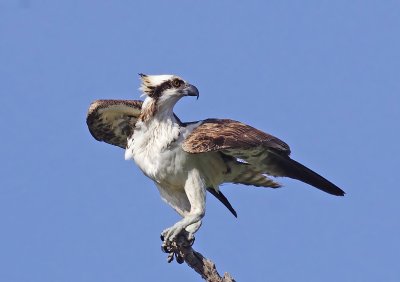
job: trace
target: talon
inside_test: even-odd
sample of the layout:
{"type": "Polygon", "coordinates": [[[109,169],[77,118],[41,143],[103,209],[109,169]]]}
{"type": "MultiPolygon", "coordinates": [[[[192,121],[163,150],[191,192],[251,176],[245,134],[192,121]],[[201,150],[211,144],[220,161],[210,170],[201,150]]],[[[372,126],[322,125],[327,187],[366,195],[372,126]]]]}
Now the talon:
{"type": "Polygon", "coordinates": [[[177,254],[175,254],[175,257],[178,264],[182,264],[184,262],[184,258],[181,256],[177,254]]]}
{"type": "Polygon", "coordinates": [[[167,262],[170,263],[173,261],[174,257],[174,253],[169,253],[168,257],[167,258],[167,262]]]}
{"type": "Polygon", "coordinates": [[[168,247],[169,246],[163,245],[161,247],[161,251],[165,253],[170,253],[171,252],[168,247]]]}

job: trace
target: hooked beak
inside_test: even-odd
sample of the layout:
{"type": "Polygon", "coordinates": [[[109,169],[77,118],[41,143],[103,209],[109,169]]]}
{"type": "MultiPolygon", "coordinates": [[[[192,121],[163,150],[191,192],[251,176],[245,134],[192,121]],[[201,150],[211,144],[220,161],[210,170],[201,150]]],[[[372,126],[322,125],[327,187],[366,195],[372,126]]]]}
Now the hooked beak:
{"type": "Polygon", "coordinates": [[[188,96],[196,96],[198,100],[199,96],[199,92],[198,89],[194,86],[190,84],[187,84],[186,88],[185,89],[187,94],[185,95],[188,96]]]}

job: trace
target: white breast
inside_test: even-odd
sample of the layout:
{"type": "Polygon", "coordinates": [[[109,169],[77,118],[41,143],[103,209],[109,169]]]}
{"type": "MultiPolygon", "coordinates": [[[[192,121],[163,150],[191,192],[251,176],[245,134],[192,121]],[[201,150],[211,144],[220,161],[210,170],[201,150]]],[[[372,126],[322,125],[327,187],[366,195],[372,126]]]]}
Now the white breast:
{"type": "Polygon", "coordinates": [[[125,158],[134,160],[144,174],[158,183],[167,183],[170,185],[181,185],[185,178],[183,174],[183,168],[186,163],[188,154],[184,152],[179,144],[182,140],[182,134],[179,125],[171,120],[160,122],[154,121],[146,124],[142,123],[138,124],[131,139],[128,142],[128,146],[125,153],[125,158]]]}
{"type": "Polygon", "coordinates": [[[153,121],[147,124],[143,123],[138,124],[132,137],[128,141],[128,145],[125,154],[125,159],[133,159],[145,175],[159,184],[175,189],[182,189],[187,178],[188,171],[194,167],[203,175],[203,179],[212,187],[217,187],[223,180],[223,174],[225,167],[220,157],[217,153],[197,154],[191,154],[184,152],[181,146],[183,140],[201,123],[195,123],[185,127],[180,127],[178,123],[170,121],[157,122],[153,121]]]}

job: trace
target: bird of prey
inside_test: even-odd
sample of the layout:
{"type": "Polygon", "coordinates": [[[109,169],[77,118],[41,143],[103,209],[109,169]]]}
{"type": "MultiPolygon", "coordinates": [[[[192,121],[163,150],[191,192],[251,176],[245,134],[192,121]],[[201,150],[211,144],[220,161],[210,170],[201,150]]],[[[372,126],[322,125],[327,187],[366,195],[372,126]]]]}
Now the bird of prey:
{"type": "Polygon", "coordinates": [[[289,177],[306,183],[332,195],[343,196],[344,191],[309,168],[290,158],[290,148],[286,143],[275,137],[243,123],[228,119],[209,119],[193,122],[184,123],[173,112],[174,105],[183,97],[188,96],[200,97],[198,89],[176,75],[148,75],[140,74],[142,84],[140,88],[146,98],[142,101],[136,100],[98,100],[93,102],[88,110],[87,123],[91,134],[96,139],[125,149],[125,159],[134,161],[143,173],[154,182],[160,192],[161,198],[181,215],[182,219],[160,234],[165,244],[175,239],[181,232],[185,232],[189,239],[194,239],[194,233],[200,228],[205,212],[207,190],[225,205],[233,215],[237,216],[236,212],[218,187],[224,183],[231,183],[276,188],[281,185],[269,177],[289,177]]]}

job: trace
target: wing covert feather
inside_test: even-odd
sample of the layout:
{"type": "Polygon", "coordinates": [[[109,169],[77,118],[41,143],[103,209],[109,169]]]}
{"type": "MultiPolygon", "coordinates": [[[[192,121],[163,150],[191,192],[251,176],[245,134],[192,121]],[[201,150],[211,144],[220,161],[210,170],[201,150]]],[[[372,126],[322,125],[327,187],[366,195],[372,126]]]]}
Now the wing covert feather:
{"type": "Polygon", "coordinates": [[[275,149],[285,154],[290,155],[290,148],[285,142],[269,134],[263,132],[255,128],[237,121],[226,119],[208,119],[203,121],[203,123],[193,130],[185,140],[182,146],[185,151],[189,153],[201,153],[214,151],[233,150],[237,149],[242,150],[257,148],[262,148],[266,149],[271,148],[275,149]]]}
{"type": "Polygon", "coordinates": [[[105,142],[125,149],[127,144],[127,138],[133,133],[133,129],[141,111],[142,101],[136,100],[95,100],[90,106],[88,111],[86,120],[90,133],[96,140],[105,142]]]}

